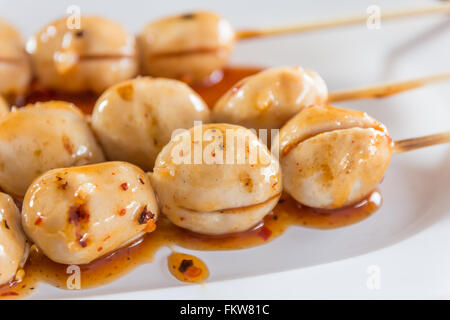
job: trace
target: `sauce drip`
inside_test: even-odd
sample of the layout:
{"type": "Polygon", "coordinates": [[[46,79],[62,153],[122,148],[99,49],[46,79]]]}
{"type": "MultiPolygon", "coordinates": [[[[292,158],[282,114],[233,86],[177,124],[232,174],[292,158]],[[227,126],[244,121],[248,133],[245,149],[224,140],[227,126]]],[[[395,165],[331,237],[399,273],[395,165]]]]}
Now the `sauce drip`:
{"type": "Polygon", "coordinates": [[[190,282],[199,283],[203,282],[207,279],[209,275],[209,271],[206,265],[203,261],[196,257],[191,255],[175,252],[173,252],[168,258],[168,267],[171,274],[177,279],[183,282],[190,282]]]}
{"type": "MultiPolygon", "coordinates": [[[[175,245],[192,250],[234,250],[248,248],[264,244],[280,236],[288,227],[293,225],[321,229],[329,229],[342,227],[356,223],[367,218],[381,206],[381,195],[379,191],[374,191],[371,195],[356,205],[335,210],[318,210],[302,206],[288,195],[283,195],[273,212],[266,216],[260,224],[247,232],[216,237],[200,235],[180,228],[171,223],[162,214],[157,222],[157,229],[131,245],[117,250],[89,264],[78,267],[81,275],[80,288],[85,289],[107,284],[129,272],[139,265],[152,262],[155,254],[162,247],[171,247],[175,245]]],[[[0,299],[16,299],[25,297],[35,291],[38,282],[45,282],[62,289],[68,289],[68,281],[72,273],[68,266],[56,263],[48,259],[40,250],[33,246],[28,260],[25,266],[25,277],[22,281],[9,284],[0,287],[0,299]]],[[[258,68],[231,67],[224,69],[217,82],[208,79],[200,84],[193,85],[194,89],[200,94],[210,107],[230,88],[241,79],[262,71],[258,68]]],[[[198,258],[180,253],[173,253],[168,259],[169,269],[176,278],[182,281],[203,282],[209,275],[206,265],[198,258]],[[186,278],[186,274],[172,270],[174,265],[180,267],[183,260],[192,260],[192,265],[196,268],[189,271],[191,276],[186,278]]],[[[62,100],[74,103],[86,114],[90,114],[97,98],[95,94],[75,95],[58,93],[41,88],[35,83],[26,103],[33,103],[39,101],[62,100]]],[[[182,270],[190,268],[185,264],[182,270]]]]}
{"type": "MultiPolygon", "coordinates": [[[[215,73],[203,81],[192,85],[192,87],[205,101],[210,108],[212,108],[217,100],[224,94],[235,84],[240,80],[251,75],[261,72],[262,68],[250,67],[228,67],[221,71],[215,72],[215,73]]],[[[33,83],[29,94],[26,100],[25,104],[31,104],[37,102],[44,102],[52,100],[58,100],[67,101],[73,103],[86,114],[91,114],[99,95],[92,93],[77,94],[61,93],[41,87],[38,83],[33,83]]]]}
{"type": "MultiPolygon", "coordinates": [[[[171,247],[176,245],[188,249],[204,251],[219,250],[235,250],[248,248],[265,244],[282,235],[287,228],[294,225],[320,229],[330,229],[342,227],[359,222],[367,218],[381,206],[381,195],[380,191],[374,191],[371,195],[357,204],[352,206],[335,210],[318,210],[302,206],[288,195],[283,195],[278,204],[270,214],[257,226],[246,232],[221,236],[208,236],[196,234],[178,227],[171,223],[164,216],[160,216],[157,229],[131,245],[120,249],[87,265],[80,265],[81,282],[80,288],[85,289],[103,285],[111,282],[140,265],[152,262],[155,254],[162,247],[171,247]]],[[[42,252],[33,247],[28,261],[25,267],[26,276],[22,282],[16,284],[12,287],[6,286],[0,287],[0,299],[14,299],[21,298],[33,292],[38,282],[45,282],[62,289],[67,289],[67,282],[70,276],[67,265],[60,264],[53,262],[44,256],[42,252]]],[[[191,282],[203,282],[207,277],[207,269],[206,264],[202,270],[204,278],[199,276],[191,278],[191,282]]],[[[184,255],[180,253],[169,258],[168,262],[170,267],[184,255]]],[[[194,265],[199,269],[201,264],[197,258],[193,257],[194,265]]],[[[173,274],[178,280],[180,275],[173,274]]]]}

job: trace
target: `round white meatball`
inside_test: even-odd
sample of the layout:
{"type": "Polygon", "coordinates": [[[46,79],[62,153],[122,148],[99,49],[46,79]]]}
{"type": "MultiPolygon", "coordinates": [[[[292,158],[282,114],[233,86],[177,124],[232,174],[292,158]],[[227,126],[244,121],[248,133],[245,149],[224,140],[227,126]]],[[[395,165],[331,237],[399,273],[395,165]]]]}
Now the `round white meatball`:
{"type": "Polygon", "coordinates": [[[316,106],[311,106],[300,113],[288,122],[280,131],[281,161],[284,190],[300,203],[307,206],[316,208],[331,209],[352,205],[360,201],[374,190],[381,181],[388,166],[392,155],[392,141],[383,125],[362,112],[340,109],[329,106],[320,107],[316,106]]]}
{"type": "Polygon", "coordinates": [[[10,25],[4,21],[0,20],[0,95],[3,95],[9,102],[13,102],[18,98],[23,97],[26,93],[31,77],[31,69],[28,56],[25,51],[22,38],[18,32],[10,25]]]}
{"type": "Polygon", "coordinates": [[[27,188],[36,177],[50,169],[95,163],[104,161],[103,153],[82,114],[74,105],[65,102],[51,101],[53,102],[40,103],[11,111],[0,120],[0,187],[10,194],[20,198],[25,194],[27,188]]]}
{"type": "Polygon", "coordinates": [[[25,253],[26,240],[21,226],[20,217],[20,213],[12,198],[4,193],[0,193],[0,285],[3,285],[14,278],[18,269],[23,261],[25,253]]]}
{"type": "Polygon", "coordinates": [[[225,124],[209,124],[211,125],[198,126],[177,135],[164,148],[158,156],[151,178],[160,202],[161,210],[174,224],[198,233],[212,235],[219,235],[245,231],[258,224],[273,208],[278,202],[282,190],[280,166],[277,160],[249,129],[237,126],[225,124]]]}
{"type": "Polygon", "coordinates": [[[48,257],[55,262],[67,264],[86,264],[137,239],[146,233],[154,231],[158,212],[156,200],[148,177],[142,170],[135,166],[124,162],[106,162],[100,164],[62,169],[51,170],[35,180],[28,190],[24,199],[22,211],[22,223],[26,233],[44,253],[48,257]]]}
{"type": "Polygon", "coordinates": [[[95,93],[101,93],[110,86],[121,81],[134,77],[137,73],[138,66],[135,40],[134,36],[126,31],[121,25],[103,18],[91,16],[82,16],[79,28],[68,29],[69,20],[65,18],[55,21],[45,26],[42,30],[29,40],[27,47],[30,54],[38,81],[45,87],[65,92],[76,92],[91,91],[95,93]]]}
{"type": "Polygon", "coordinates": [[[252,76],[243,79],[221,97],[212,110],[213,122],[219,122],[230,123],[244,126],[248,128],[257,129],[279,129],[292,117],[306,107],[315,104],[317,105],[324,104],[327,100],[328,93],[326,84],[318,74],[312,71],[306,70],[300,67],[280,67],[266,70],[252,76]]]}
{"type": "Polygon", "coordinates": [[[215,71],[224,68],[233,50],[235,39],[235,33],[230,23],[219,15],[211,12],[195,12],[166,18],[149,23],[142,31],[139,38],[143,66],[145,74],[154,76],[181,79],[192,82],[201,80],[215,71]]]}
{"type": "Polygon", "coordinates": [[[195,121],[210,122],[210,113],[208,108],[201,98],[190,88],[182,82],[168,79],[143,77],[121,83],[108,89],[98,100],[94,109],[92,117],[92,127],[106,153],[107,158],[111,160],[121,160],[133,163],[148,171],[152,170],[157,156],[161,150],[170,140],[173,131],[177,129],[189,128],[193,126],[195,121]]]}

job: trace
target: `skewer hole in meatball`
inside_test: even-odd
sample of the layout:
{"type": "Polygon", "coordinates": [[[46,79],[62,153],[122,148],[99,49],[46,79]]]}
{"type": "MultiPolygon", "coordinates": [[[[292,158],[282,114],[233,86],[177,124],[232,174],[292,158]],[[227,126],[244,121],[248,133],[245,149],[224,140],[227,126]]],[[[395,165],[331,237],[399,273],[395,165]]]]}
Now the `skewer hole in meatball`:
{"type": "Polygon", "coordinates": [[[252,76],[243,79],[221,97],[212,110],[212,117],[214,122],[232,123],[254,129],[279,129],[291,118],[306,107],[313,104],[317,105],[324,104],[327,100],[328,91],[325,83],[321,77],[313,71],[305,70],[300,67],[279,67],[265,70],[252,76]]]}
{"type": "Polygon", "coordinates": [[[111,87],[98,99],[92,115],[92,126],[109,160],[121,160],[136,164],[147,171],[152,170],[157,156],[161,150],[170,140],[172,132],[177,129],[183,128],[187,129],[193,126],[195,121],[210,122],[210,111],[201,98],[188,85],[176,80],[157,78],[143,77],[124,82],[111,87]]]}
{"type": "Polygon", "coordinates": [[[121,25],[103,18],[92,16],[83,16],[80,20],[80,28],[69,29],[66,17],[49,24],[27,42],[27,49],[31,56],[32,63],[37,79],[42,86],[62,92],[76,93],[90,91],[99,94],[112,85],[119,82],[133,77],[137,74],[138,68],[135,37],[124,29],[121,25]]]}
{"type": "Polygon", "coordinates": [[[156,200],[148,176],[139,168],[126,162],[107,162],[99,164],[63,169],[54,169],[44,174],[34,181],[28,190],[24,199],[22,211],[22,223],[26,233],[44,253],[47,257],[56,262],[67,264],[86,264],[106,254],[130,243],[147,233],[155,230],[158,211],[156,200]]]}
{"type": "Polygon", "coordinates": [[[313,208],[332,209],[351,205],[361,200],[373,191],[381,181],[388,166],[392,155],[392,141],[385,127],[380,123],[365,113],[351,110],[341,109],[326,105],[327,106],[311,106],[305,109],[294,117],[281,129],[279,134],[280,150],[280,161],[282,169],[284,190],[300,203],[313,208]]]}
{"type": "Polygon", "coordinates": [[[0,119],[0,187],[6,192],[18,198],[22,198],[31,182],[39,175],[51,169],[95,163],[104,161],[103,153],[98,144],[82,113],[71,103],[56,101],[44,102],[13,110],[0,119]]]}
{"type": "Polygon", "coordinates": [[[13,200],[10,196],[0,192],[0,286],[14,279],[17,271],[25,261],[27,257],[26,242],[25,236],[22,229],[20,218],[20,213],[13,200]]]}
{"type": "Polygon", "coordinates": [[[150,23],[143,29],[138,38],[144,74],[153,76],[180,79],[190,83],[200,81],[217,70],[221,70],[226,64],[234,48],[235,36],[234,31],[230,23],[222,17],[212,12],[195,12],[161,19],[150,23]]]}
{"type": "Polygon", "coordinates": [[[173,136],[172,140],[166,145],[158,156],[151,179],[159,200],[161,209],[171,222],[181,227],[197,233],[209,235],[221,235],[245,231],[257,225],[276,206],[281,194],[281,174],[278,161],[252,131],[242,127],[228,124],[209,124],[192,128],[188,131],[183,131],[173,136]]]}
{"type": "Polygon", "coordinates": [[[28,55],[25,50],[22,38],[18,32],[10,25],[4,21],[0,20],[0,93],[8,102],[13,103],[19,98],[23,98],[26,93],[31,77],[31,69],[28,55]]]}

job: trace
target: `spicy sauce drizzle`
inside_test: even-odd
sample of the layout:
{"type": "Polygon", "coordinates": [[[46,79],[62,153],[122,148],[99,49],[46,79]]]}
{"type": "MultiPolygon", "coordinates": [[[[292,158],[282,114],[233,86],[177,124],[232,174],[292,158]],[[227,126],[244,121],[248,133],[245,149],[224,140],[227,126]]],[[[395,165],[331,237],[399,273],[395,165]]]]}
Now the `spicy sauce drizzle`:
{"type": "MultiPolygon", "coordinates": [[[[109,283],[132,270],[139,265],[152,262],[155,254],[161,247],[171,247],[175,245],[192,250],[234,250],[248,248],[264,244],[280,236],[289,227],[293,225],[322,229],[329,229],[341,227],[353,224],[367,218],[381,206],[381,195],[379,191],[374,191],[371,195],[356,205],[335,210],[318,210],[302,206],[289,196],[284,194],[275,208],[259,225],[246,232],[216,237],[200,235],[180,228],[171,223],[162,214],[157,222],[157,229],[131,245],[117,250],[89,264],[80,266],[81,276],[81,289],[91,288],[109,283]]],[[[50,260],[36,247],[32,246],[28,260],[25,266],[25,276],[24,280],[0,287],[0,299],[16,299],[25,297],[34,291],[38,282],[45,282],[62,289],[67,289],[67,281],[70,275],[66,265],[56,263],[50,260]]],[[[228,68],[224,69],[219,82],[208,80],[201,84],[193,85],[194,89],[202,96],[210,107],[230,88],[241,79],[259,72],[260,68],[228,68]]],[[[73,102],[87,114],[91,113],[97,97],[93,94],[79,95],[57,94],[53,92],[39,88],[35,84],[34,89],[29,96],[27,103],[32,103],[37,101],[62,100],[73,102]]],[[[194,282],[203,282],[209,274],[207,267],[202,261],[195,257],[188,257],[181,253],[173,253],[168,259],[168,265],[169,269],[179,262],[192,260],[192,265],[184,266],[193,277],[188,277],[194,282]]],[[[183,276],[180,272],[170,270],[174,276],[181,280],[183,276]]]]}

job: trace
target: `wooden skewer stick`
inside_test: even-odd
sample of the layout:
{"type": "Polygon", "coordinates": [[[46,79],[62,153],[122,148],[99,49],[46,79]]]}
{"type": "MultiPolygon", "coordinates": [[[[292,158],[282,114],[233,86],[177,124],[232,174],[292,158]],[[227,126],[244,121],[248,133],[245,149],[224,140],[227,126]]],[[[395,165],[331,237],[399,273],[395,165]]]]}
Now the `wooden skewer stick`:
{"type": "Polygon", "coordinates": [[[393,154],[401,153],[413,150],[430,146],[442,144],[446,143],[450,143],[450,131],[441,133],[414,138],[396,141],[395,140],[394,145],[393,154]]]}
{"type": "MultiPolygon", "coordinates": [[[[264,29],[257,29],[241,30],[236,32],[236,39],[239,40],[285,34],[310,31],[354,24],[365,23],[369,17],[366,13],[361,15],[351,16],[337,19],[312,22],[308,22],[300,24],[288,26],[275,27],[264,29]]],[[[382,12],[380,16],[381,20],[388,20],[418,16],[439,13],[450,13],[450,3],[447,3],[430,5],[423,7],[384,12],[382,12]]]]}
{"type": "Polygon", "coordinates": [[[397,82],[392,82],[354,89],[340,91],[329,93],[328,98],[328,103],[348,100],[353,100],[373,98],[381,98],[386,97],[409,90],[431,84],[450,81],[450,73],[445,73],[418,78],[415,79],[397,82]]]}

